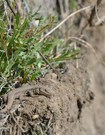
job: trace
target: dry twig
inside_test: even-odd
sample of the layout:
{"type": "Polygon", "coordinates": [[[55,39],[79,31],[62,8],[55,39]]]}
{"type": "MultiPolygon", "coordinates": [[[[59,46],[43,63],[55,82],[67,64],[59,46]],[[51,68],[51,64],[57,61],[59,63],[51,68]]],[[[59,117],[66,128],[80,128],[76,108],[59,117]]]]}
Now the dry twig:
{"type": "Polygon", "coordinates": [[[27,132],[19,125],[19,124],[15,118],[13,114],[11,114],[12,117],[14,121],[20,129],[22,132],[23,133],[27,132]]]}
{"type": "Polygon", "coordinates": [[[41,42],[51,34],[61,26],[69,19],[75,15],[79,13],[85,11],[83,10],[91,9],[91,6],[87,6],[87,7],[82,8],[76,11],[69,15],[55,27],[45,35],[41,38],[39,42],[41,42]]]}
{"type": "Polygon", "coordinates": [[[14,15],[15,17],[16,14],[15,13],[8,0],[4,0],[8,3],[7,4],[11,11],[14,15]]]}
{"type": "Polygon", "coordinates": [[[105,66],[105,62],[100,58],[92,45],[84,40],[77,37],[69,37],[68,41],[69,40],[75,40],[80,42],[81,43],[83,44],[80,44],[87,48],[91,49],[91,51],[92,51],[99,62],[102,63],[103,66],[105,66]]]}
{"type": "MultiPolygon", "coordinates": [[[[51,34],[56,30],[68,20],[75,15],[79,13],[85,11],[83,10],[91,9],[91,6],[87,6],[87,7],[82,8],[76,11],[69,15],[55,27],[45,35],[40,39],[39,44],[41,42],[51,34]]],[[[49,62],[41,52],[39,52],[39,53],[43,59],[51,68],[52,69],[54,70],[52,71],[56,71],[55,69],[49,62]]],[[[58,73],[59,72],[57,72],[57,73],[58,73]]]]}
{"type": "Polygon", "coordinates": [[[93,20],[95,16],[96,12],[96,7],[98,7],[98,4],[99,6],[102,1],[103,0],[97,0],[97,1],[91,12],[91,14],[88,20],[89,25],[92,26],[93,26],[93,20]]]}

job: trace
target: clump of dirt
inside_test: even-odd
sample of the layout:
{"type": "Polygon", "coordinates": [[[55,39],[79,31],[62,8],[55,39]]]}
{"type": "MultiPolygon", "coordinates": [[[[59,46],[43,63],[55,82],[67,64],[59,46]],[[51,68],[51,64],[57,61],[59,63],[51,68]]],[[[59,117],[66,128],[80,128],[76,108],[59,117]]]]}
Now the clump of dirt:
{"type": "Polygon", "coordinates": [[[79,68],[76,68],[75,63],[76,62],[72,62],[66,63],[60,68],[66,67],[65,73],[64,71],[59,78],[55,73],[50,73],[46,75],[37,82],[37,84],[43,86],[41,90],[45,91],[44,87],[48,88],[46,90],[50,95],[50,97],[48,97],[43,94],[38,93],[34,92],[37,90],[31,90],[27,92],[22,92],[19,97],[15,99],[12,106],[10,110],[5,113],[1,113],[0,116],[1,117],[0,124],[1,125],[0,130],[0,134],[7,135],[23,135],[21,134],[40,135],[42,134],[47,135],[70,135],[68,134],[77,135],[79,131],[80,133],[81,131],[81,127],[82,125],[80,124],[83,110],[87,107],[85,106],[90,106],[91,101],[94,99],[94,95],[90,89],[90,81],[88,76],[87,69],[83,67],[84,59],[82,63],[81,59],[79,62],[79,68]]]}

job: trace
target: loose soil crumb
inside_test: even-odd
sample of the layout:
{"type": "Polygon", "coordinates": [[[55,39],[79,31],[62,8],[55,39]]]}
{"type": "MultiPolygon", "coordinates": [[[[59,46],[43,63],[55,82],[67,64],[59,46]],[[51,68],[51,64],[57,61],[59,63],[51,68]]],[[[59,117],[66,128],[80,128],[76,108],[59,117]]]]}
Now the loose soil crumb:
{"type": "Polygon", "coordinates": [[[91,102],[94,98],[94,95],[90,89],[89,84],[90,86],[90,81],[88,77],[87,69],[83,67],[83,61],[82,63],[80,59],[79,68],[77,69],[74,62],[65,63],[65,66],[67,70],[60,76],[62,77],[58,79],[56,74],[54,73],[50,73],[46,75],[37,82],[37,86],[38,85],[44,86],[41,88],[44,92],[45,91],[45,87],[47,87],[46,91],[52,96],[49,98],[40,93],[36,93],[36,90],[34,89],[27,92],[23,92],[16,98],[15,99],[12,106],[10,110],[5,113],[1,113],[0,116],[1,117],[0,124],[0,134],[7,135],[21,135],[25,134],[30,135],[43,135],[41,134],[48,135],[77,135],[81,130],[81,126],[80,124],[82,116],[83,111],[88,105],[89,107],[91,102]]]}

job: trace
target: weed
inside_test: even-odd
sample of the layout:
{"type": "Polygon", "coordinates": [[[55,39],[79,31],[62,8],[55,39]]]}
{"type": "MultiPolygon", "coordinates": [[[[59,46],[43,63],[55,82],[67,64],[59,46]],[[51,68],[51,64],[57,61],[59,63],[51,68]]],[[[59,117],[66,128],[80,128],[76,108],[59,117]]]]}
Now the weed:
{"type": "Polygon", "coordinates": [[[55,17],[50,16],[46,18],[42,17],[37,14],[31,15],[33,14],[29,15],[24,19],[23,19],[17,14],[18,15],[14,16],[13,27],[12,27],[9,32],[7,17],[2,15],[0,17],[0,68],[0,92],[6,92],[11,89],[10,88],[15,86],[16,82],[20,77],[22,78],[21,83],[26,83],[27,81],[31,81],[36,79],[42,75],[43,73],[48,72],[49,68],[49,64],[53,65],[53,66],[58,64],[63,61],[67,60],[71,58],[75,58],[79,51],[77,50],[70,49],[64,48],[63,44],[63,40],[61,39],[56,38],[54,35],[47,37],[44,41],[40,42],[40,40],[44,34],[55,26],[56,22],[56,21],[55,17]],[[32,25],[32,20],[38,20],[39,22],[37,26],[32,25]],[[50,64],[46,63],[45,59],[42,57],[46,58],[49,63],[50,64]],[[55,47],[56,49],[56,53],[54,53],[55,47]],[[40,55],[42,53],[43,57],[40,55]]]}

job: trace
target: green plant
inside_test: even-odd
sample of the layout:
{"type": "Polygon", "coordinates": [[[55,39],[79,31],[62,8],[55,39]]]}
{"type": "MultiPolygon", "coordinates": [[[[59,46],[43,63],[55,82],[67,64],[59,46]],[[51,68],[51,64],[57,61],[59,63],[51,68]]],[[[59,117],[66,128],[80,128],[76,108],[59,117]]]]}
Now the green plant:
{"type": "Polygon", "coordinates": [[[14,16],[13,29],[12,28],[10,32],[8,32],[8,25],[7,18],[2,15],[0,17],[0,92],[7,92],[15,83],[18,77],[22,77],[22,83],[26,83],[27,81],[31,81],[41,76],[44,72],[48,71],[49,67],[49,64],[53,64],[54,65],[58,64],[63,61],[71,58],[75,58],[79,51],[77,50],[69,49],[69,50],[63,47],[63,40],[59,39],[54,36],[50,36],[46,38],[43,42],[39,42],[44,33],[45,33],[49,30],[54,27],[56,23],[55,18],[56,17],[51,17],[51,16],[47,18],[40,17],[36,14],[33,15],[29,15],[27,18],[23,19],[18,15],[14,16]],[[31,25],[31,21],[38,19],[40,23],[36,27],[31,25]],[[56,55],[54,54],[54,50],[56,47],[56,55]],[[46,58],[49,63],[47,63],[46,62],[44,58],[46,58]],[[40,55],[42,54],[43,56],[40,55]]]}
{"type": "Polygon", "coordinates": [[[77,0],[71,0],[70,3],[70,9],[75,10],[77,7],[77,0]]]}

